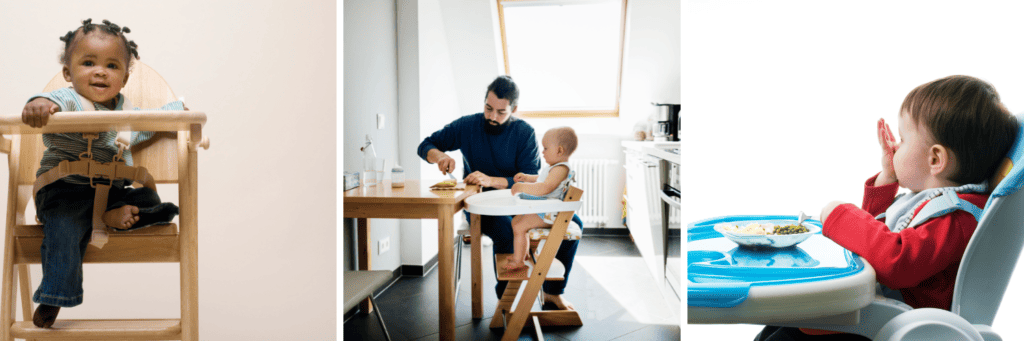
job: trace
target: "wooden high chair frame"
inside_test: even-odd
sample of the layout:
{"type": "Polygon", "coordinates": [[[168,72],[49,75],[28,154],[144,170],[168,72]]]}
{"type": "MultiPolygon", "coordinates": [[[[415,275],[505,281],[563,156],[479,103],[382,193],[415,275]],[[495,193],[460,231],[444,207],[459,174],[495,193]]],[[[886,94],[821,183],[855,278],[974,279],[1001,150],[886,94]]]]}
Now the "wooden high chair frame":
{"type": "MultiPolygon", "coordinates": [[[[190,111],[129,111],[82,112],[59,112],[50,117],[44,128],[32,128],[21,122],[21,116],[0,116],[0,151],[8,154],[9,166],[8,201],[4,250],[2,302],[0,306],[0,340],[27,339],[53,339],[198,340],[198,258],[197,221],[198,177],[197,152],[199,147],[208,148],[209,142],[201,133],[206,120],[205,113],[190,111]],[[37,328],[32,324],[33,306],[28,264],[40,264],[43,227],[31,217],[26,217],[26,207],[33,197],[32,188],[43,150],[41,133],[84,132],[113,131],[155,131],[156,135],[152,139],[132,148],[135,165],[147,168],[157,184],[177,184],[179,195],[179,224],[158,225],[130,231],[111,231],[109,241],[102,249],[89,245],[83,263],[135,263],[176,262],[180,263],[181,319],[68,320],[58,318],[51,328],[37,328]],[[15,321],[16,276],[20,281],[23,321],[15,321]]],[[[136,61],[128,82],[121,92],[136,106],[142,108],[157,108],[176,99],[164,79],[149,67],[136,61]]],[[[43,90],[50,91],[70,85],[58,73],[43,90]]]]}
{"type": "MultiPolygon", "coordinates": [[[[558,214],[552,226],[539,256],[534,258],[528,274],[523,270],[508,271],[502,268],[511,254],[495,254],[495,266],[499,281],[509,281],[499,301],[491,321],[490,328],[506,328],[501,340],[506,341],[517,340],[527,321],[531,321],[538,339],[544,340],[539,327],[543,326],[582,326],[582,321],[577,311],[573,310],[547,311],[531,312],[534,300],[536,300],[544,282],[549,280],[556,281],[564,280],[564,266],[561,267],[563,274],[549,278],[548,273],[554,263],[561,264],[555,257],[574,214],[574,211],[563,211],[558,214]],[[512,308],[524,280],[528,282],[514,310],[512,308]]],[[[568,202],[580,201],[583,191],[576,187],[570,186],[563,201],[568,202]]],[[[480,215],[473,215],[471,219],[476,231],[479,231],[480,215]]],[[[532,241],[529,255],[534,255],[538,242],[532,241]]],[[[480,240],[478,235],[474,234],[474,242],[480,240]]]]}

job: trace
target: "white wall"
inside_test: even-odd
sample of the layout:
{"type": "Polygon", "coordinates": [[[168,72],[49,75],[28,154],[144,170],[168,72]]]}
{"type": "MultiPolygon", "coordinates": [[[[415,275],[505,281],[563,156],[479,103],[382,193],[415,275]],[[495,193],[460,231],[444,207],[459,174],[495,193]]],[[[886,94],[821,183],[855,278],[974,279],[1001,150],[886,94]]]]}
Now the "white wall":
{"type": "MultiPolygon", "coordinates": [[[[420,67],[419,58],[419,23],[418,13],[419,1],[403,1],[397,3],[397,46],[398,58],[397,62],[399,78],[398,91],[399,99],[398,103],[401,122],[398,128],[400,136],[420,137],[420,126],[421,118],[419,112],[420,91],[419,72],[420,67]]],[[[401,248],[401,258],[403,264],[423,266],[429,258],[423,256],[427,241],[422,235],[422,221],[402,220],[400,224],[400,231],[406,237],[402,239],[401,248]]],[[[400,159],[405,169],[407,179],[422,179],[421,168],[414,138],[404,138],[400,149],[400,159]]]]}
{"type": "MultiPolygon", "coordinates": [[[[682,58],[684,135],[684,178],[689,179],[683,220],[687,222],[722,215],[745,214],[796,214],[800,211],[817,216],[824,205],[834,199],[860,204],[865,180],[880,169],[880,156],[874,126],[879,117],[896,124],[899,107],[907,93],[920,84],[952,74],[969,74],[993,83],[1008,108],[1016,114],[1024,110],[1024,66],[1021,62],[1019,7],[1003,2],[973,2],[969,5],[947,2],[829,2],[791,1],[688,2],[683,8],[682,47],[689,52],[682,58]]],[[[1024,295],[1012,288],[1006,295],[993,327],[1007,340],[1024,338],[1024,331],[1014,326],[1024,313],[1024,295]]],[[[703,326],[687,325],[684,334],[725,339],[751,339],[761,327],[722,325],[703,326]]],[[[1018,288],[1024,280],[1024,262],[1020,264],[1009,287],[1018,288]]]]}
{"type": "MultiPolygon", "coordinates": [[[[284,1],[261,0],[233,3],[188,0],[171,2],[102,1],[96,2],[51,1],[31,2],[2,0],[0,4],[0,80],[0,115],[18,115],[27,98],[40,90],[60,69],[57,59],[62,44],[57,38],[87,18],[108,19],[133,29],[128,36],[138,43],[142,61],[159,71],[180,96],[186,96],[189,108],[209,115],[203,134],[211,139],[211,149],[199,151],[199,313],[202,340],[237,340],[334,339],[336,327],[336,193],[336,51],[336,4],[332,1],[284,1]]],[[[175,264],[85,266],[85,304],[61,311],[59,318],[178,317],[178,270],[175,264]]],[[[178,196],[161,188],[163,199],[175,201],[178,196]]],[[[41,277],[37,266],[33,266],[33,287],[41,277]]],[[[7,166],[0,167],[0,178],[7,179],[7,166]]]]}
{"type": "MultiPolygon", "coordinates": [[[[451,115],[458,112],[458,104],[453,76],[453,64],[450,58],[448,40],[445,34],[445,27],[448,23],[443,21],[440,0],[419,0],[417,10],[417,54],[418,72],[416,81],[419,85],[417,108],[419,120],[417,135],[403,135],[411,138],[403,141],[403,147],[415,152],[424,138],[455,118],[451,115]]],[[[437,220],[421,220],[418,227],[414,227],[415,231],[402,230],[405,232],[418,232],[422,239],[420,256],[423,264],[437,254],[437,220]]],[[[441,180],[442,176],[435,165],[428,164],[417,156],[410,163],[414,162],[419,165],[420,178],[428,182],[441,180]]],[[[461,174],[461,164],[456,174],[461,174]]],[[[455,153],[450,155],[457,157],[455,153]]]]}
{"type": "MultiPolygon", "coordinates": [[[[398,126],[404,123],[398,119],[398,81],[395,3],[391,1],[346,1],[344,15],[346,28],[343,42],[345,46],[344,75],[345,80],[344,97],[344,150],[345,172],[360,172],[363,166],[363,153],[359,151],[368,133],[371,137],[377,157],[386,159],[385,169],[389,170],[399,156],[398,126]],[[377,129],[377,113],[385,117],[384,129],[377,129]]],[[[400,266],[403,238],[399,232],[399,219],[370,219],[372,270],[394,270],[400,266]],[[390,238],[392,248],[387,252],[379,253],[378,242],[384,238],[390,238]]],[[[345,219],[344,225],[347,237],[351,236],[356,219],[345,219]]],[[[354,242],[347,242],[346,247],[353,249],[354,242]]],[[[344,255],[351,256],[353,251],[348,249],[344,255]]],[[[386,177],[391,178],[388,170],[386,177]]]]}

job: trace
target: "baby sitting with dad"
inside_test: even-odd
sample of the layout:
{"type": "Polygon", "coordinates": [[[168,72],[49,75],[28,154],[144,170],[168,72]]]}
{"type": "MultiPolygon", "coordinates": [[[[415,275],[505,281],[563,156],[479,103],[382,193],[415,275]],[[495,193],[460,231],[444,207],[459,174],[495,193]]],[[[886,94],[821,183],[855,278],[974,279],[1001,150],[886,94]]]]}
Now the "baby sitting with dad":
{"type": "MultiPolygon", "coordinates": [[[[543,159],[549,166],[542,169],[538,175],[531,175],[518,173],[513,178],[516,183],[510,188],[512,195],[521,195],[526,199],[564,199],[569,186],[569,182],[574,180],[575,172],[571,170],[568,161],[569,156],[574,152],[577,146],[577,137],[573,129],[569,127],[559,127],[548,130],[544,135],[541,142],[543,159]]],[[[549,212],[545,213],[516,215],[512,221],[514,254],[507,259],[508,261],[504,267],[507,271],[528,267],[525,263],[528,251],[527,233],[532,229],[539,228],[550,228],[559,212],[549,212]]]]}

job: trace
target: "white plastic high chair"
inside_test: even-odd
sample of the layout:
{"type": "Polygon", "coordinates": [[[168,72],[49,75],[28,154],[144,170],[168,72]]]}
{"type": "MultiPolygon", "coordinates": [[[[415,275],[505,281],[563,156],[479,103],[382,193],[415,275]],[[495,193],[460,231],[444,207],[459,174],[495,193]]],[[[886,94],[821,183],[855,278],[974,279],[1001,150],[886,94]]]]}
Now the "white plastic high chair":
{"type": "Polygon", "coordinates": [[[784,326],[830,330],[858,334],[878,340],[892,341],[899,340],[951,340],[992,341],[1003,340],[992,327],[993,322],[1024,244],[1024,192],[1018,190],[1024,185],[1024,113],[1016,116],[1021,125],[1015,142],[1002,166],[990,182],[997,185],[983,211],[982,217],[967,247],[959,268],[950,311],[932,308],[914,309],[904,303],[877,295],[871,304],[860,311],[860,324],[847,326],[816,323],[782,323],[778,325],[784,326]]]}
{"type": "MultiPolygon", "coordinates": [[[[499,301],[489,328],[505,328],[502,341],[517,340],[522,330],[528,321],[532,322],[538,338],[542,340],[540,326],[582,326],[582,321],[576,310],[531,312],[533,301],[538,298],[542,286],[545,281],[564,281],[565,267],[554,257],[564,239],[580,239],[582,232],[578,227],[571,229],[575,224],[572,220],[575,211],[581,207],[582,189],[570,186],[563,200],[520,200],[512,196],[510,190],[496,190],[475,195],[467,198],[465,210],[475,215],[505,216],[511,215],[559,212],[551,228],[531,230],[529,234],[533,250],[531,261],[527,261],[528,271],[524,269],[509,271],[502,269],[510,254],[495,254],[495,265],[499,281],[509,281],[499,301]],[[520,296],[518,291],[525,280],[526,287],[520,296]]],[[[473,223],[479,228],[479,216],[473,216],[473,223]]]]}
{"type": "MultiPolygon", "coordinates": [[[[112,339],[151,340],[198,340],[198,258],[197,221],[198,176],[197,155],[198,148],[208,148],[209,142],[202,136],[202,127],[206,121],[205,113],[192,111],[130,111],[64,112],[51,116],[44,128],[32,128],[22,123],[20,114],[0,116],[0,151],[7,153],[9,162],[8,203],[4,249],[2,305],[0,309],[0,340],[27,339],[59,339],[82,340],[112,339]],[[83,259],[84,263],[134,263],[175,262],[180,264],[180,284],[181,316],[177,319],[70,320],[58,318],[51,328],[38,328],[33,325],[32,281],[29,277],[29,264],[40,264],[40,247],[43,237],[43,227],[25,212],[33,197],[32,189],[43,152],[41,133],[74,132],[101,132],[112,131],[154,131],[157,135],[132,150],[135,166],[147,169],[155,184],[169,183],[178,185],[180,213],[177,224],[156,225],[130,231],[111,231],[108,242],[100,249],[90,245],[83,259]],[[15,321],[15,296],[20,285],[23,321],[15,321]]],[[[136,106],[142,108],[156,108],[175,100],[174,94],[160,75],[144,64],[135,62],[128,82],[121,92],[136,106]]],[[[108,170],[120,168],[97,163],[97,167],[90,163],[91,174],[115,173],[111,177],[122,177],[122,173],[108,170]]],[[[50,91],[70,85],[59,72],[42,91],[50,91]]]]}

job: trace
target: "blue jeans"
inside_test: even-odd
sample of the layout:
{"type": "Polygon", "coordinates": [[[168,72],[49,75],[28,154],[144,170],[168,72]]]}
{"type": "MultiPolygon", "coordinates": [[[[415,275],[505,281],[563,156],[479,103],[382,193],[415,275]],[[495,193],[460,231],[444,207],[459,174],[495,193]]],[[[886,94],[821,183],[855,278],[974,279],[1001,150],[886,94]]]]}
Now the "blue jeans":
{"type": "MultiPolygon", "coordinates": [[[[480,216],[481,232],[491,238],[494,243],[492,249],[494,254],[514,254],[513,241],[514,236],[511,224],[512,216],[480,216]]],[[[562,295],[568,281],[571,268],[580,240],[563,240],[555,256],[565,267],[566,272],[563,281],[545,281],[543,285],[543,292],[552,295],[562,295]]],[[[500,299],[507,285],[507,281],[498,281],[495,287],[496,295],[500,299]]],[[[582,227],[582,220],[575,214],[572,220],[582,227]]],[[[467,212],[467,222],[470,214],[467,212]]],[[[497,272],[495,268],[495,275],[497,278],[497,272]]]]}
{"type": "MultiPolygon", "coordinates": [[[[43,278],[33,297],[34,302],[53,306],[72,307],[81,304],[83,299],[82,277],[82,260],[91,237],[93,208],[95,189],[87,185],[70,184],[64,181],[57,181],[39,190],[36,195],[37,215],[44,226],[44,239],[40,249],[43,272],[43,278]]],[[[121,186],[111,186],[108,196],[107,210],[115,209],[128,204],[142,208],[163,207],[163,218],[170,217],[163,221],[170,221],[178,212],[176,206],[169,210],[173,204],[161,204],[156,192],[147,188],[129,188],[121,186]]],[[[141,220],[131,228],[145,227],[141,220]]]]}

